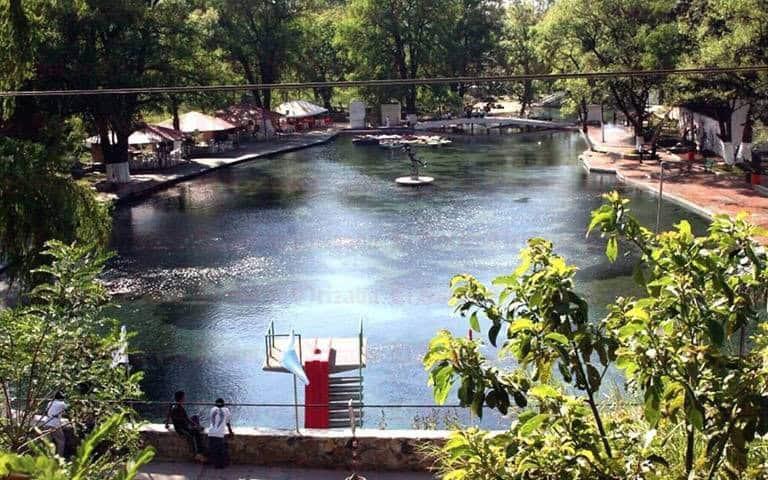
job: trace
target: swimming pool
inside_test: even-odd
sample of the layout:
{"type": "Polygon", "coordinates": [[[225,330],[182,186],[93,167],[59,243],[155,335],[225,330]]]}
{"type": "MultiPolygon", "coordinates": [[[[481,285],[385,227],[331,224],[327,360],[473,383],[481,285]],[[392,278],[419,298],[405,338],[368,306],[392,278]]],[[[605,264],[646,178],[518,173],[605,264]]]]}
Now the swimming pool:
{"type": "MultiPolygon", "coordinates": [[[[190,400],[210,401],[219,396],[236,403],[292,403],[292,381],[288,375],[262,372],[265,330],[271,320],[282,332],[294,328],[305,336],[354,336],[362,318],[369,343],[369,364],[365,374],[365,402],[381,404],[419,404],[433,401],[420,360],[429,340],[440,327],[464,333],[467,327],[448,307],[450,277],[466,271],[487,281],[514,268],[518,251],[529,237],[540,236],[553,240],[557,251],[579,267],[579,288],[588,296],[595,319],[615,295],[632,292],[631,267],[627,258],[611,265],[603,255],[603,243],[597,238],[584,238],[590,212],[601,203],[600,194],[617,187],[633,199],[633,211],[648,224],[655,223],[656,198],[617,184],[612,175],[587,175],[576,160],[586,145],[574,132],[549,132],[532,134],[459,136],[451,146],[416,150],[427,165],[424,173],[437,179],[433,186],[415,189],[395,185],[394,178],[408,174],[407,158],[399,152],[353,145],[344,135],[329,144],[239,165],[179,185],[116,211],[112,246],[118,254],[107,275],[127,325],[138,332],[136,364],[147,374],[143,386],[149,400],[167,400],[177,388],[186,390],[190,400]]],[[[240,408],[235,411],[237,424],[282,427],[293,426],[292,408],[240,408]]],[[[415,416],[429,415],[429,410],[378,409],[365,411],[366,426],[410,427],[415,416]]],[[[667,227],[682,218],[690,219],[698,231],[706,224],[700,217],[666,202],[662,214],[667,227]]],[[[504,420],[492,417],[484,420],[489,426],[504,420]]],[[[159,416],[159,409],[147,410],[149,416],[159,416]]]]}

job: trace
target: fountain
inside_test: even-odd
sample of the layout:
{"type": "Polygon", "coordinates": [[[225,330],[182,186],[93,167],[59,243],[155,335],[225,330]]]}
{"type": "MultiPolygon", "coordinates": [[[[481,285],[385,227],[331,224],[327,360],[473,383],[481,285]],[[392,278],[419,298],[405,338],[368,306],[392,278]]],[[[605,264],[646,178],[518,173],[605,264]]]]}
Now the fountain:
{"type": "Polygon", "coordinates": [[[399,177],[395,180],[397,184],[408,186],[416,186],[430,184],[435,181],[433,177],[425,176],[420,176],[419,171],[420,166],[424,167],[426,164],[417,158],[413,152],[410,145],[406,144],[402,148],[409,157],[411,164],[411,173],[409,176],[399,177]]]}

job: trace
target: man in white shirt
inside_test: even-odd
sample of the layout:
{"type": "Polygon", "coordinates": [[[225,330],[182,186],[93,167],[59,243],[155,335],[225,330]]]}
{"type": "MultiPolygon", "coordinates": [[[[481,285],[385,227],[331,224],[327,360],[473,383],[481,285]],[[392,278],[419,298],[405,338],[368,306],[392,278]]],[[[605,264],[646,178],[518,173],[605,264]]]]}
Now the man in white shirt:
{"type": "Polygon", "coordinates": [[[56,453],[63,457],[65,452],[66,440],[62,427],[62,422],[61,418],[67,407],[62,392],[56,392],[53,400],[47,405],[45,421],[42,427],[48,431],[56,447],[56,453]]]}
{"type": "Polygon", "coordinates": [[[224,468],[228,463],[228,457],[227,446],[224,438],[227,430],[230,436],[234,435],[231,425],[231,411],[225,406],[225,402],[221,397],[215,400],[215,405],[210,412],[210,426],[208,430],[209,450],[209,459],[216,468],[224,468]]]}

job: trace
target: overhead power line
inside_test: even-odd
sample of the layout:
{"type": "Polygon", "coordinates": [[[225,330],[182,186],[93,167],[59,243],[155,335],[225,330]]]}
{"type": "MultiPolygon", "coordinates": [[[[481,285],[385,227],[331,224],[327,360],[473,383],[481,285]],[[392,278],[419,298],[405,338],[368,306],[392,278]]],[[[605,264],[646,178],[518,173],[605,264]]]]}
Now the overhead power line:
{"type": "Polygon", "coordinates": [[[713,75],[723,74],[768,72],[768,65],[725,67],[707,67],[643,70],[625,70],[601,72],[582,72],[486,76],[440,77],[416,79],[393,79],[313,82],[240,84],[230,85],[210,85],[82,89],[52,90],[0,91],[0,98],[17,97],[95,96],[107,95],[189,93],[250,91],[255,90],[291,90],[325,88],[331,87],[338,88],[373,87],[424,85],[508,83],[532,80],[589,79],[631,78],[636,77],[713,75]]]}

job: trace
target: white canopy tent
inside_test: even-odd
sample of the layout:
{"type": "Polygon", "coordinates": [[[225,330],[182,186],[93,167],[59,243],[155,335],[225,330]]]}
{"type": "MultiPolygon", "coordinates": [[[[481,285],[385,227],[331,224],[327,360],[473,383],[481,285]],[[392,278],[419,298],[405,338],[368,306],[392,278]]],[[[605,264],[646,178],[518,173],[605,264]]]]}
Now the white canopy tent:
{"type": "MultiPolygon", "coordinates": [[[[138,145],[147,145],[159,143],[166,141],[181,141],[183,137],[182,133],[173,129],[150,125],[145,125],[132,132],[128,139],[128,144],[133,146],[138,145]]],[[[88,138],[85,142],[89,145],[100,144],[100,137],[97,135],[88,138]]],[[[117,141],[113,132],[109,132],[110,140],[115,143],[117,141]]]]}
{"type": "Polygon", "coordinates": [[[280,114],[283,115],[289,119],[298,119],[322,115],[328,113],[328,110],[305,100],[298,100],[296,101],[291,101],[283,103],[276,107],[275,111],[280,114]]]}
{"type": "MultiPolygon", "coordinates": [[[[179,116],[179,130],[185,133],[204,132],[214,132],[232,130],[236,128],[236,126],[225,120],[198,112],[192,111],[179,116]]],[[[173,120],[170,119],[158,124],[160,127],[173,128],[173,120]]]]}

